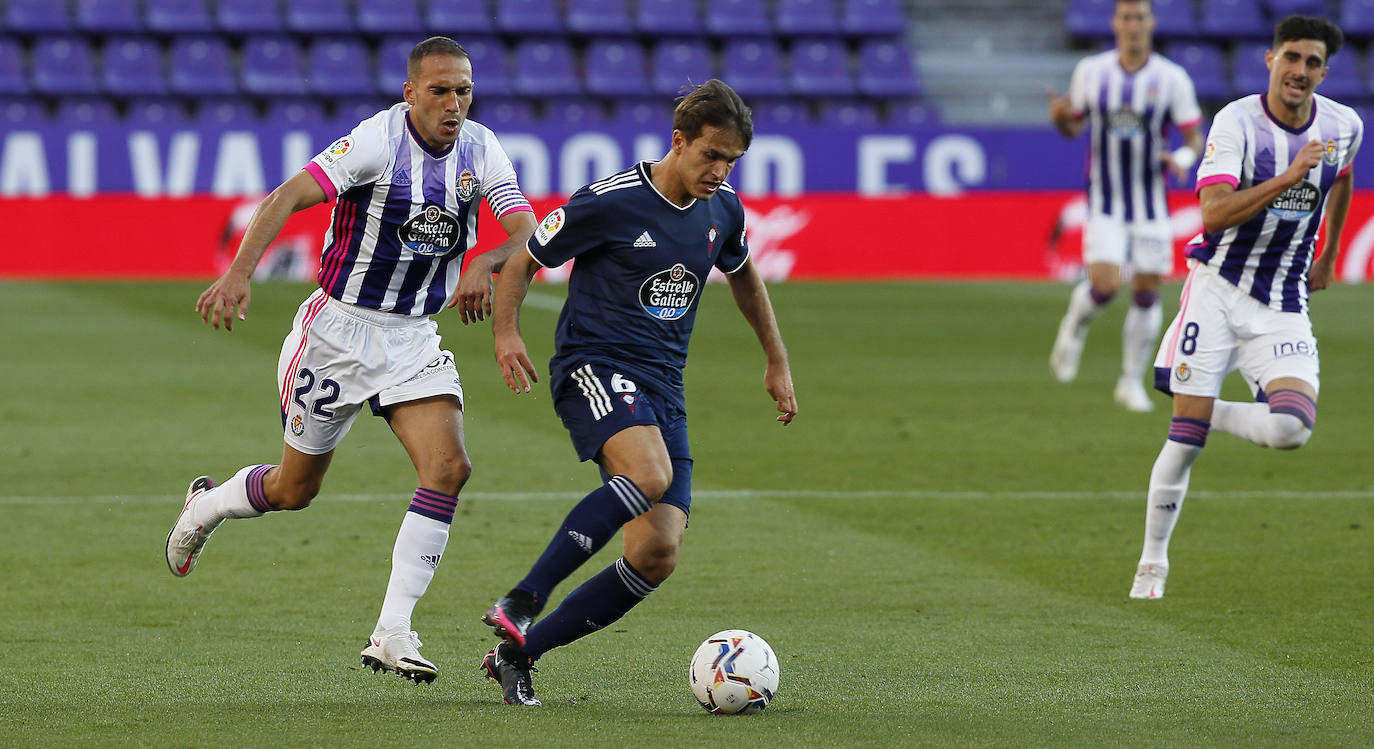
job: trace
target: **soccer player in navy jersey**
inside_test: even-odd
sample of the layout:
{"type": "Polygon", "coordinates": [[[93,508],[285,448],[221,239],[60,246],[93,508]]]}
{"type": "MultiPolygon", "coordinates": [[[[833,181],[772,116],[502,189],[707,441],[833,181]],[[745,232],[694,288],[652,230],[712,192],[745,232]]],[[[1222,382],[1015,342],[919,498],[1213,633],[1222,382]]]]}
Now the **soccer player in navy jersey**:
{"type": "Polygon", "coordinates": [[[1154,407],[1145,388],[1145,373],[1163,321],[1157,294],[1162,276],[1172,272],[1173,238],[1166,199],[1164,173],[1167,169],[1183,180],[1201,148],[1201,113],[1190,77],[1181,67],[1151,49],[1155,20],[1149,0],[1116,0],[1112,22],[1116,47],[1086,58],[1075,67],[1068,96],[1059,98],[1050,91],[1050,113],[1053,124],[1065,137],[1077,137],[1085,128],[1091,133],[1087,175],[1088,215],[1083,237],[1083,253],[1089,276],[1075,287],[1049,357],[1053,375],[1063,383],[1075,379],[1090,324],[1116,295],[1127,263],[1135,271],[1131,277],[1132,300],[1122,330],[1122,371],[1114,389],[1114,401],[1130,411],[1149,411],[1154,407]],[[1171,152],[1166,149],[1166,134],[1170,125],[1181,129],[1186,144],[1171,152]]]}
{"type": "Polygon", "coordinates": [[[1353,190],[1352,163],[1362,141],[1363,122],[1353,109],[1315,93],[1344,38],[1339,28],[1327,19],[1293,16],[1277,24],[1272,49],[1265,54],[1270,74],[1268,90],[1227,104],[1215,117],[1198,171],[1197,191],[1205,230],[1187,246],[1190,270],[1177,315],[1162,340],[1155,363],[1156,387],[1173,395],[1173,416],[1168,437],[1153,466],[1149,486],[1144,544],[1129,596],[1146,599],[1162,598],[1169,569],[1167,548],[1187,491],[1191,468],[1214,428],[1267,447],[1295,450],[1309,440],[1316,418],[1320,366],[1308,308],[1309,290],[1325,289],[1334,279],[1335,262],[1353,190]],[[1239,369],[1258,402],[1241,403],[1218,400],[1225,376],[1239,369]],[[1324,217],[1326,222],[1323,250],[1314,257],[1315,240],[1324,217]]]}
{"type": "Polygon", "coordinates": [[[702,286],[713,267],[725,273],[739,309],[757,334],[766,358],[764,384],[786,426],[797,412],[788,358],[764,284],[749,257],[741,202],[725,179],[750,144],[753,129],[750,111],[727,84],[713,78],[688,93],[675,109],[671,149],[660,162],[645,162],[582,188],[543,220],[524,252],[511,255],[497,282],[493,310],[494,352],[506,384],[517,393],[528,392],[537,375],[518,329],[518,311],[535,271],[576,259],[556,333],[556,351],[549,364],[553,402],[581,460],[596,460],[605,483],[577,503],[526,576],[482,617],[504,641],[484,657],[486,676],[500,681],[507,704],[537,705],[529,675],[533,662],[545,653],[612,624],[651,593],[673,572],[690,511],[692,462],[688,439],[682,373],[702,286]],[[534,624],[554,588],[623,529],[623,556],[567,595],[556,609],[534,624]]]}
{"type": "Polygon", "coordinates": [[[318,493],[336,448],[364,406],[385,418],[414,463],[419,481],[393,547],[391,575],[378,621],[361,655],[365,665],[419,682],[433,681],[438,669],[418,652],[420,641],[410,625],[413,610],[435,573],[446,544],[459,493],[471,471],[463,434],[463,392],[453,355],[443,348],[431,315],[457,305],[464,325],[483,320],[490,312],[493,272],[532,235],[536,222],[510,162],[492,131],[467,118],[475,82],[468,53],[452,39],[434,36],[412,49],[401,102],[360,123],[265,198],[251,219],[232,266],[199,297],[195,309],[215,330],[246,318],[253,269],[291,214],[324,202],[336,202],[322,252],[318,289],[302,304],[282,348],[278,368],[284,448],[280,465],[249,465],[218,486],[205,475],[191,481],[181,513],[166,540],[167,564],[177,577],[191,573],[211,533],[227,518],[257,517],[274,510],[303,510],[318,493]],[[476,242],[477,212],[484,197],[509,237],[502,245],[474,258],[460,278],[463,256],[476,242]]]}

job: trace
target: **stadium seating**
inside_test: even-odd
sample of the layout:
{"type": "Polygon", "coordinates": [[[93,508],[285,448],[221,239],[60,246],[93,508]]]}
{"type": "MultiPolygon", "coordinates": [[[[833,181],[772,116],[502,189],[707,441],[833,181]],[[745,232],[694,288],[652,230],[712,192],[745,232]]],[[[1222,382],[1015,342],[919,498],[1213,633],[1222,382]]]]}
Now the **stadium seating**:
{"type": "Polygon", "coordinates": [[[821,102],[818,122],[824,126],[859,127],[869,127],[881,123],[881,118],[877,106],[871,102],[838,100],[825,100],[821,102]]]}
{"type": "Polygon", "coordinates": [[[674,103],[659,97],[651,99],[627,99],[619,100],[613,105],[611,119],[616,122],[640,127],[650,132],[668,133],[671,128],[674,103]]]}
{"type": "Polygon", "coordinates": [[[845,0],[841,14],[840,28],[847,34],[857,35],[905,36],[907,21],[897,0],[845,0]]]}
{"type": "Polygon", "coordinates": [[[176,100],[164,98],[151,98],[149,99],[135,99],[130,101],[126,109],[123,120],[127,125],[141,127],[171,127],[182,126],[190,122],[186,108],[176,100]]]}
{"type": "Polygon", "coordinates": [[[537,120],[533,105],[529,100],[512,98],[493,98],[475,97],[470,116],[485,126],[497,130],[528,127],[534,124],[537,120]]]}
{"type": "Polygon", "coordinates": [[[5,8],[4,27],[11,32],[26,34],[62,33],[72,31],[72,24],[67,3],[63,0],[9,0],[5,8]]]}
{"type": "Polygon", "coordinates": [[[771,39],[744,39],[733,39],[726,43],[722,57],[722,77],[743,97],[767,97],[782,96],[789,92],[783,73],[781,62],[782,54],[776,42],[771,39]]]}
{"type": "Polygon", "coordinates": [[[0,96],[11,96],[28,94],[31,88],[27,74],[24,49],[16,39],[0,37],[0,96]]]}
{"type": "Polygon", "coordinates": [[[575,66],[573,50],[567,42],[555,37],[526,39],[515,46],[512,79],[513,90],[517,93],[530,96],[565,96],[580,93],[582,88],[575,66]]]}
{"type": "Polygon", "coordinates": [[[1267,7],[1268,16],[1274,23],[1290,15],[1302,15],[1324,17],[1330,17],[1325,0],[1264,0],[1267,7]]]}
{"type": "Polygon", "coordinates": [[[701,41],[668,39],[657,43],[652,54],[652,67],[651,88],[654,93],[675,96],[683,86],[692,83],[700,83],[714,76],[711,51],[708,45],[701,41]]]}
{"type": "Polygon", "coordinates": [[[1222,41],[1230,41],[1246,38],[1272,38],[1272,28],[1260,0],[1201,0],[1199,20],[1199,29],[1204,36],[1222,41]]]}
{"type": "Polygon", "coordinates": [[[860,92],[866,95],[877,97],[912,97],[920,93],[910,51],[903,42],[889,39],[873,39],[863,42],[860,47],[857,84],[860,92]]]}
{"type": "Polygon", "coordinates": [[[323,106],[314,99],[295,97],[297,98],[274,100],[268,106],[264,114],[264,119],[269,122],[288,126],[305,127],[316,125],[326,120],[325,112],[323,106]]]}
{"type": "Polygon", "coordinates": [[[1205,42],[1188,42],[1171,45],[1164,54],[1186,70],[1193,82],[1197,96],[1203,99],[1226,99],[1231,97],[1232,88],[1226,77],[1226,60],[1225,55],[1219,46],[1205,42]]]}
{"type": "Polygon", "coordinates": [[[166,94],[168,90],[160,46],[150,38],[145,36],[111,37],[105,43],[101,60],[102,91],[115,96],[145,96],[166,94]]]}
{"type": "Polygon", "coordinates": [[[837,33],[839,26],[834,0],[777,0],[775,7],[775,29],[781,34],[794,36],[807,35],[831,35],[837,33]]]}
{"type": "Polygon", "coordinates": [[[425,32],[425,26],[421,16],[418,0],[356,0],[356,18],[358,29],[369,34],[411,34],[422,37],[425,32]]]}
{"type": "Polygon", "coordinates": [[[496,26],[498,31],[513,35],[526,35],[559,34],[564,30],[562,18],[555,0],[497,0],[496,26]]]}
{"type": "Polygon", "coordinates": [[[544,123],[572,130],[602,127],[606,125],[608,120],[605,110],[584,98],[551,100],[546,104],[543,120],[544,123]]]}
{"type": "Polygon", "coordinates": [[[225,32],[237,34],[280,33],[284,30],[280,4],[274,0],[217,0],[215,11],[215,21],[218,28],[225,32]]]}
{"type": "Polygon", "coordinates": [[[850,96],[855,90],[853,78],[848,68],[848,54],[842,41],[834,39],[812,39],[794,43],[791,56],[790,86],[793,92],[807,96],[850,96]]]}
{"type": "Polygon", "coordinates": [[[507,96],[513,93],[505,45],[498,38],[471,38],[462,42],[469,54],[473,69],[474,91],[476,96],[507,96]]]}
{"type": "Polygon", "coordinates": [[[154,32],[170,34],[195,33],[208,33],[215,30],[209,7],[208,0],[145,0],[144,15],[146,28],[154,32]]]}
{"type": "Polygon", "coordinates": [[[333,110],[333,115],[329,120],[340,134],[349,131],[361,122],[390,107],[401,100],[399,93],[392,99],[381,99],[370,97],[365,97],[342,99],[335,103],[333,110]]]}
{"type": "Polygon", "coordinates": [[[650,88],[645,69],[644,50],[637,41],[623,39],[597,39],[590,42],[584,54],[585,81],[588,92],[602,96],[642,96],[649,93],[650,88]]]}
{"type": "Polygon", "coordinates": [[[181,36],[172,41],[170,52],[169,88],[173,94],[192,96],[232,95],[238,92],[238,82],[233,69],[231,48],[222,38],[213,36],[181,36]]]}
{"type": "Polygon", "coordinates": [[[753,119],[757,127],[762,129],[805,125],[812,124],[812,117],[808,107],[794,100],[764,99],[753,103],[753,119]]]}
{"type": "Polygon", "coordinates": [[[256,123],[259,117],[251,103],[241,98],[217,98],[198,101],[190,120],[200,126],[219,127],[240,127],[256,123]]]}
{"type": "Polygon", "coordinates": [[[24,128],[41,127],[49,121],[48,115],[43,106],[36,100],[30,98],[0,99],[0,126],[16,128],[24,128]]]}
{"type": "Polygon", "coordinates": [[[262,96],[299,96],[308,93],[304,78],[302,54],[293,39],[286,37],[252,37],[244,43],[241,58],[241,77],[242,89],[247,93],[262,96]]]}
{"type": "Polygon", "coordinates": [[[1370,91],[1364,77],[1366,71],[1363,57],[1357,47],[1346,46],[1328,60],[1328,74],[1317,89],[1318,93],[1348,104],[1353,104],[1370,96],[1370,91]]]}
{"type": "Polygon", "coordinates": [[[681,35],[686,36],[698,36],[704,28],[697,4],[678,0],[640,0],[637,6],[636,21],[636,28],[640,33],[657,37],[681,35]]]}
{"type": "Polygon", "coordinates": [[[108,99],[101,97],[75,97],[60,100],[57,104],[53,121],[61,123],[65,127],[91,127],[117,122],[119,118],[115,107],[108,99]]]}
{"type": "Polygon", "coordinates": [[[1111,19],[1114,13],[1115,0],[1069,0],[1066,12],[1065,24],[1069,33],[1078,37],[1094,38],[1112,36],[1111,19]]]}
{"type": "Polygon", "coordinates": [[[1198,36],[1198,23],[1193,0],[1152,0],[1151,4],[1156,21],[1156,37],[1160,39],[1180,39],[1198,36]]]}
{"type": "Polygon", "coordinates": [[[1233,92],[1236,97],[1268,91],[1269,72],[1265,64],[1265,54],[1270,47],[1269,43],[1254,41],[1237,44],[1231,53],[1233,92]]]}
{"type": "Polygon", "coordinates": [[[33,87],[36,92],[53,96],[65,96],[97,93],[94,55],[88,43],[81,37],[59,36],[39,38],[34,44],[31,61],[33,87]]]}
{"type": "Polygon", "coordinates": [[[1351,37],[1369,37],[1374,36],[1374,0],[1342,0],[1339,15],[1339,23],[1344,33],[1351,37]]]}
{"type": "Polygon", "coordinates": [[[902,102],[890,103],[886,121],[889,125],[909,127],[917,127],[938,124],[940,120],[938,109],[928,103],[917,100],[902,102]]]}
{"type": "Polygon", "coordinates": [[[138,3],[134,0],[77,0],[74,9],[75,28],[79,31],[90,34],[139,32],[144,30],[138,3]]]}
{"type": "Polygon", "coordinates": [[[432,0],[425,7],[424,22],[429,34],[449,36],[462,43],[470,35],[478,34],[485,35],[494,33],[495,25],[487,0],[465,0],[461,2],[439,2],[432,0]]]}
{"type": "Polygon", "coordinates": [[[565,20],[567,30],[575,34],[587,36],[607,36],[619,34],[628,35],[634,33],[634,26],[626,0],[566,0],[565,20]]]}
{"type": "Polygon", "coordinates": [[[288,31],[299,34],[340,34],[354,32],[356,28],[354,17],[348,0],[292,0],[286,4],[285,25],[288,31]]]}
{"type": "Polygon", "coordinates": [[[310,42],[307,52],[307,80],[311,93],[325,97],[366,95],[374,93],[373,66],[369,50],[359,39],[322,37],[310,42]]]}
{"type": "Polygon", "coordinates": [[[723,36],[763,37],[772,36],[774,32],[765,4],[754,0],[706,0],[705,26],[710,33],[723,36]]]}

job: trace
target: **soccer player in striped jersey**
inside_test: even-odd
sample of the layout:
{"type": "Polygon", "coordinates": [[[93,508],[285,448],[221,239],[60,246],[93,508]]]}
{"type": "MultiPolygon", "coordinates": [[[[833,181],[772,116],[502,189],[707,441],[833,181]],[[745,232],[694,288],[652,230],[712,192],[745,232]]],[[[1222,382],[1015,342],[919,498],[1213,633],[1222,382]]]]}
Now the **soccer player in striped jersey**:
{"type": "Polygon", "coordinates": [[[725,179],[752,141],[751,113],[731,88],[715,78],[687,93],[675,110],[670,152],[657,163],[645,162],[581,189],[543,220],[525,252],[512,255],[496,284],[493,323],[496,357],[506,384],[520,394],[538,379],[518,330],[518,311],[535,271],[576,259],[557,329],[549,376],[554,405],[581,460],[596,460],[605,483],[587,495],[572,510],[524,579],[482,617],[504,640],[482,660],[488,676],[500,681],[507,704],[537,705],[530,679],[531,664],[545,653],[611,624],[648,596],[673,572],[690,510],[692,471],[682,373],[702,287],[713,267],[725,273],[737,305],[758,336],[766,358],[764,384],[786,426],[797,412],[789,362],[763,281],[749,257],[741,202],[725,179]],[[557,608],[531,627],[554,588],[624,528],[622,557],[568,594],[557,608]]]}
{"type": "Polygon", "coordinates": [[[177,577],[191,573],[209,536],[225,519],[256,517],[272,511],[304,509],[318,493],[335,450],[364,406],[385,418],[413,461],[419,480],[393,547],[391,575],[378,621],[362,654],[363,664],[420,682],[433,681],[438,669],[418,653],[420,642],[410,626],[413,610],[435,573],[446,544],[459,493],[471,472],[463,434],[463,393],[454,358],[442,345],[431,315],[457,305],[464,325],[484,320],[491,310],[492,273],[531,236],[537,222],[518,186],[512,164],[490,130],[467,118],[475,82],[468,53],[452,39],[435,37],[419,43],[410,54],[402,102],[360,123],[267,197],[256,210],[230,269],[201,295],[195,308],[215,330],[246,318],[253,269],[290,214],[326,202],[335,202],[318,276],[320,287],[302,304],[282,348],[278,368],[284,448],[280,465],[249,465],[218,486],[204,475],[191,482],[182,511],[167,539],[167,563],[177,577]],[[472,259],[468,271],[459,276],[464,254],[474,246],[479,205],[484,197],[509,237],[503,244],[472,259]]]}
{"type": "Polygon", "coordinates": [[[1116,0],[1112,24],[1116,39],[1116,48],[1084,59],[1075,68],[1067,98],[1050,93],[1050,117],[1063,136],[1076,137],[1086,128],[1090,133],[1087,182],[1088,216],[1083,238],[1088,277],[1074,287],[1066,313],[1061,321],[1050,358],[1052,373],[1062,383],[1075,379],[1089,326],[1117,293],[1128,261],[1131,269],[1132,302],[1122,329],[1122,371],[1114,390],[1114,400],[1131,411],[1150,411],[1154,406],[1144,386],[1146,368],[1163,320],[1157,296],[1161,277],[1173,271],[1173,244],[1165,193],[1165,170],[1171,170],[1182,182],[1201,148],[1201,114],[1192,83],[1184,69],[1151,50],[1155,21],[1149,0],[1116,0]],[[1182,130],[1185,145],[1171,152],[1167,148],[1166,134],[1171,125],[1182,130]]]}
{"type": "Polygon", "coordinates": [[[1162,598],[1168,571],[1168,544],[1187,491],[1191,467],[1214,428],[1271,448],[1296,449],[1306,443],[1314,428],[1319,384],[1319,359],[1308,311],[1308,293],[1333,283],[1335,262],[1353,190],[1352,164],[1362,140],[1363,124],[1353,109],[1314,93],[1344,39],[1339,28],[1326,19],[1292,16],[1277,25],[1272,49],[1265,54],[1270,74],[1268,91],[1231,102],[1215,116],[1198,173],[1198,194],[1205,231],[1186,248],[1191,270],[1181,296],[1181,308],[1165,334],[1155,362],[1156,386],[1173,395],[1173,417],[1168,437],[1153,466],[1149,486],[1144,546],[1130,594],[1131,598],[1162,598]],[[1238,368],[1258,402],[1241,403],[1218,400],[1225,375],[1238,368]],[[1325,216],[1325,243],[1314,259],[1315,239],[1325,216]]]}

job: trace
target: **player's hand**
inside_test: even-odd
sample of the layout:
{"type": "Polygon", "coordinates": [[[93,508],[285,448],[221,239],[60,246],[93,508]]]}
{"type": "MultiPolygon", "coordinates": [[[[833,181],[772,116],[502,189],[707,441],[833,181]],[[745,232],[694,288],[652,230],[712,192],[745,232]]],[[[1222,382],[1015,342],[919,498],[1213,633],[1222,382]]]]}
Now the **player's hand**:
{"type": "Polygon", "coordinates": [[[789,368],[785,365],[774,365],[770,364],[767,368],[765,374],[765,385],[768,392],[775,401],[778,410],[781,414],[776,420],[786,426],[790,424],[798,410],[792,381],[789,368]]]}
{"type": "Polygon", "coordinates": [[[1288,169],[1288,175],[1295,183],[1302,180],[1309,171],[1320,164],[1325,153],[1325,147],[1322,142],[1314,140],[1304,145],[1293,159],[1288,169]]]}
{"type": "Polygon", "coordinates": [[[1160,155],[1160,160],[1167,171],[1174,176],[1175,180],[1181,184],[1186,184],[1189,176],[1189,170],[1179,166],[1173,161],[1172,154],[1166,151],[1160,155]]]}
{"type": "Polygon", "coordinates": [[[483,254],[474,258],[467,269],[462,274],[453,296],[447,304],[448,309],[458,305],[460,311],[460,319],[464,325],[483,320],[492,313],[492,302],[493,284],[491,270],[491,261],[483,254]]]}
{"type": "Polygon", "coordinates": [[[1072,119],[1074,114],[1069,98],[1066,96],[1058,96],[1057,91],[1051,87],[1047,87],[1046,92],[1048,100],[1049,112],[1052,121],[1057,124],[1072,119]]]}
{"type": "Polygon", "coordinates": [[[530,382],[538,382],[537,371],[528,356],[525,344],[518,334],[508,335],[497,334],[495,342],[495,356],[503,378],[508,387],[517,394],[530,392],[530,382]]]}
{"type": "Polygon", "coordinates": [[[218,330],[222,319],[226,330],[231,331],[234,318],[245,320],[250,301],[250,279],[230,269],[201,294],[196,303],[196,310],[205,322],[209,323],[213,329],[218,330]]]}
{"type": "Polygon", "coordinates": [[[1329,288],[1335,281],[1334,262],[1326,260],[1328,251],[1324,250],[1313,263],[1309,271],[1308,283],[1310,291],[1316,291],[1329,288]]]}

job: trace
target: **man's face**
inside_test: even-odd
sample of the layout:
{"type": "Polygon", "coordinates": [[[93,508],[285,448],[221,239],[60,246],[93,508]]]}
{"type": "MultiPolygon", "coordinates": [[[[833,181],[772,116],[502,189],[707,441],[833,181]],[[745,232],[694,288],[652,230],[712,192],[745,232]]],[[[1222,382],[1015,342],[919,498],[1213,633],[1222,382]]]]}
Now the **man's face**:
{"type": "Polygon", "coordinates": [[[678,154],[680,169],[679,175],[689,194],[694,198],[705,200],[710,199],[725,180],[746,150],[739,134],[734,131],[705,124],[696,140],[688,141],[681,131],[673,131],[673,148],[678,154]]]}
{"type": "Polygon", "coordinates": [[[1266,53],[1266,64],[1270,71],[1269,93],[1276,95],[1283,104],[1292,109],[1299,109],[1310,101],[1316,87],[1327,75],[1325,42],[1312,39],[1289,40],[1266,53]]]}
{"type": "Polygon", "coordinates": [[[1155,24],[1155,20],[1149,3],[1142,0],[1133,2],[1120,2],[1116,4],[1111,26],[1115,34],[1117,48],[1122,50],[1143,51],[1151,45],[1155,24]]]}
{"type": "Polygon", "coordinates": [[[471,62],[468,58],[445,54],[434,54],[421,59],[414,80],[408,80],[404,87],[405,100],[411,105],[411,122],[424,140],[431,146],[440,149],[446,148],[456,141],[471,104],[473,87],[471,62]]]}

